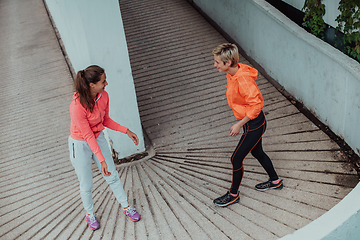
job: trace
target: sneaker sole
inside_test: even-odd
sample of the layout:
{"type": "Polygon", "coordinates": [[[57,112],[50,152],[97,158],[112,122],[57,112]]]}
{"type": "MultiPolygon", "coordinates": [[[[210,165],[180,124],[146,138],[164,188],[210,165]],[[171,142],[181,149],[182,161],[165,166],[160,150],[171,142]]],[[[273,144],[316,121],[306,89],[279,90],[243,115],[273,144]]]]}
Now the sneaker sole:
{"type": "MultiPolygon", "coordinates": [[[[141,215],[138,220],[136,220],[132,218],[129,216],[130,219],[134,222],[136,222],[140,220],[141,219],[141,215]]],[[[124,216],[127,216],[125,212],[122,212],[126,215],[124,216]]]]}
{"type": "Polygon", "coordinates": [[[141,217],[137,220],[132,219],[134,218],[128,217],[134,222],[136,222],[140,220],[141,218],[141,217]]]}
{"type": "Polygon", "coordinates": [[[238,203],[240,200],[239,196],[238,198],[234,200],[231,202],[225,204],[221,204],[213,203],[216,205],[221,207],[225,207],[235,203],[238,203]]]}
{"type": "Polygon", "coordinates": [[[89,223],[87,221],[85,217],[85,220],[89,228],[94,231],[98,230],[100,227],[100,223],[99,226],[98,228],[94,228],[90,227],[89,223]]]}
{"type": "Polygon", "coordinates": [[[269,189],[280,190],[283,188],[283,185],[282,182],[280,186],[276,186],[268,188],[261,189],[259,188],[255,188],[259,191],[264,191],[269,189]]]}

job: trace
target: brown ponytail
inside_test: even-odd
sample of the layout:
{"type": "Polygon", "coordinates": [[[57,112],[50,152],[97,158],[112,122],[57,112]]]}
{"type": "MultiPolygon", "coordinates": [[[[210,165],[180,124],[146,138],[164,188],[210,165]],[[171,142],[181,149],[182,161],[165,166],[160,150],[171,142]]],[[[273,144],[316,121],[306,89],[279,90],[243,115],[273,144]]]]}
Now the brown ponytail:
{"type": "Polygon", "coordinates": [[[104,69],[96,65],[91,65],[84,70],[78,71],[74,82],[75,91],[79,94],[80,103],[81,103],[83,107],[89,109],[91,113],[92,112],[94,107],[95,102],[90,93],[90,83],[94,83],[95,84],[101,80],[101,76],[104,72],[104,69]]]}

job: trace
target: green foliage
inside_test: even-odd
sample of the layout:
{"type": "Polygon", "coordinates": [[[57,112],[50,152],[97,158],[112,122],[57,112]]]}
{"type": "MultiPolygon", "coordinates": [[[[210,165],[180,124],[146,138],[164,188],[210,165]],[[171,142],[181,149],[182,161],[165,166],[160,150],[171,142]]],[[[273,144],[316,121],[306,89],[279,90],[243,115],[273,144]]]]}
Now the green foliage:
{"type": "Polygon", "coordinates": [[[341,0],[339,4],[339,9],[341,13],[336,19],[338,23],[337,30],[342,31],[344,34],[343,43],[347,45],[344,52],[355,59],[360,62],[360,4],[360,0],[341,0]]]}
{"type": "Polygon", "coordinates": [[[309,28],[311,33],[320,38],[324,38],[324,31],[326,27],[326,25],[323,19],[323,17],[325,14],[325,5],[321,3],[323,1],[321,0],[306,0],[303,9],[302,9],[305,13],[305,15],[303,19],[303,26],[309,28]]]}

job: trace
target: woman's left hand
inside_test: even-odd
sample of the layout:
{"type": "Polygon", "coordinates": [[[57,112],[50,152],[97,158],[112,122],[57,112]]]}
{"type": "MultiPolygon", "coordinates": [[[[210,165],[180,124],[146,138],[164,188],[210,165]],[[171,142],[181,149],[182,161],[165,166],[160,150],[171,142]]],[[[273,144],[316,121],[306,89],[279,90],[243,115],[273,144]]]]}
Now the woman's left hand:
{"type": "Polygon", "coordinates": [[[129,137],[133,141],[135,145],[138,145],[139,141],[137,135],[128,129],[126,133],[129,137]]]}

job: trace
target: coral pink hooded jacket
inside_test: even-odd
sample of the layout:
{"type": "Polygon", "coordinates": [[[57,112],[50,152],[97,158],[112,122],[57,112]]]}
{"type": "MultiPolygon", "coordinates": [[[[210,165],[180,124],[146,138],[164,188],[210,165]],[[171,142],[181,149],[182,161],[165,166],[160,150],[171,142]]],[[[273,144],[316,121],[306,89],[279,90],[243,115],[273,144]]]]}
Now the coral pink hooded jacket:
{"type": "Polygon", "coordinates": [[[256,69],[244,64],[238,63],[239,68],[235,75],[232,76],[231,74],[227,73],[227,89],[226,94],[229,106],[233,110],[234,116],[238,119],[242,119],[247,115],[251,120],[256,118],[260,113],[264,105],[264,100],[262,95],[255,81],[259,72],[256,69]]]}
{"type": "Polygon", "coordinates": [[[109,98],[108,94],[105,90],[104,92],[99,94],[95,102],[95,104],[92,114],[88,109],[83,107],[79,99],[78,93],[74,93],[72,102],[69,107],[70,111],[71,122],[70,133],[70,137],[76,140],[83,140],[87,142],[92,151],[96,156],[100,162],[104,161],[105,159],[96,140],[102,130],[106,127],[119,132],[125,133],[127,132],[127,128],[117,123],[110,118],[108,114],[109,112],[109,98]]]}

